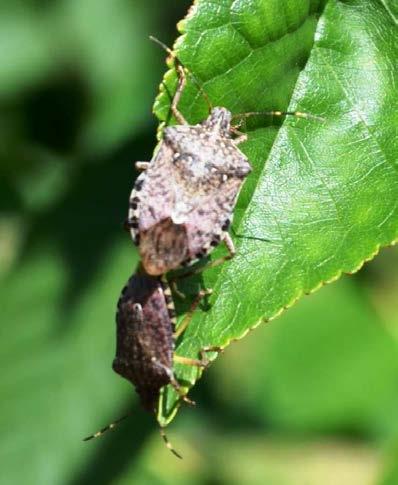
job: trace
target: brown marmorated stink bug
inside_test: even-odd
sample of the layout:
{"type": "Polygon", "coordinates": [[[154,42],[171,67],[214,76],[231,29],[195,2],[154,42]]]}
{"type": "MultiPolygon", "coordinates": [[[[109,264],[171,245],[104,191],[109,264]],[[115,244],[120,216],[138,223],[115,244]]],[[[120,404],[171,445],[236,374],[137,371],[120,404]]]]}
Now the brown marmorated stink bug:
{"type": "MultiPolygon", "coordinates": [[[[235,253],[234,245],[228,231],[239,192],[245,178],[252,170],[249,161],[237,146],[247,139],[247,135],[240,133],[231,123],[232,113],[224,107],[214,107],[207,119],[196,125],[190,125],[177,108],[186,83],[185,68],[170,49],[155,38],[150,37],[166,50],[174,61],[178,75],[178,85],[171,103],[171,111],[178,124],[164,128],[163,137],[157,151],[150,162],[136,162],[136,168],[143,171],[136,181],[130,196],[128,216],[126,226],[139,250],[143,266],[149,275],[160,275],[179,267],[189,265],[208,255],[213,248],[223,240],[230,254],[209,264],[215,266],[232,257],[235,253]]],[[[242,118],[259,115],[292,115],[296,117],[322,119],[318,117],[300,112],[267,111],[244,113],[235,117],[242,118]]],[[[209,103],[206,93],[198,86],[209,103]]]]}
{"type": "MultiPolygon", "coordinates": [[[[195,359],[174,355],[174,342],[181,335],[188,325],[194,311],[199,302],[209,291],[201,291],[194,300],[190,309],[176,331],[175,328],[175,311],[170,288],[164,278],[150,276],[141,270],[134,274],[123,289],[117,305],[116,321],[117,325],[117,335],[116,356],[113,362],[113,370],[131,382],[135,387],[143,406],[147,411],[156,413],[160,395],[160,391],[163,386],[171,384],[182,400],[192,405],[196,404],[188,398],[174,375],[173,364],[177,363],[205,368],[209,363],[206,353],[211,351],[216,352],[221,350],[215,347],[204,348],[200,353],[201,359],[195,359]]],[[[86,441],[99,436],[109,429],[113,429],[119,420],[84,439],[86,441]]],[[[174,449],[168,440],[163,428],[160,428],[161,434],[167,446],[177,457],[181,457],[174,449]]]]}
{"type": "MultiPolygon", "coordinates": [[[[196,125],[189,125],[177,108],[186,81],[184,69],[179,62],[177,68],[179,75],[178,87],[171,104],[171,110],[179,125],[164,128],[163,138],[156,153],[150,162],[136,162],[136,168],[144,171],[137,179],[130,196],[128,218],[126,223],[134,242],[138,245],[143,267],[149,275],[160,275],[179,267],[188,265],[205,256],[223,240],[229,251],[229,256],[221,258],[220,262],[233,256],[235,252],[234,244],[227,231],[231,222],[233,211],[242,183],[251,170],[248,159],[238,148],[238,144],[246,140],[246,135],[240,133],[231,126],[231,112],[223,107],[214,107],[207,119],[196,125]]],[[[168,52],[175,58],[170,49],[168,52]]]]}

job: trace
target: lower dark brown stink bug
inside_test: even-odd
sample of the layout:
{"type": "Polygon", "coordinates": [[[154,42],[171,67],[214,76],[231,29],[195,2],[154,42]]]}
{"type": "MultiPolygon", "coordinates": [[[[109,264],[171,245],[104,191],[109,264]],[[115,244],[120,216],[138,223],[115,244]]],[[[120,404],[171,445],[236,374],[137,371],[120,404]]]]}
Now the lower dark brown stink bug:
{"type": "MultiPolygon", "coordinates": [[[[186,328],[199,301],[208,291],[201,291],[194,300],[189,311],[179,326],[176,332],[175,327],[175,311],[170,288],[163,278],[150,276],[143,272],[138,272],[130,278],[123,290],[118,302],[116,315],[117,331],[116,355],[113,364],[113,370],[131,382],[135,387],[144,408],[149,412],[156,413],[161,389],[165,385],[171,384],[179,395],[181,399],[191,405],[196,404],[188,398],[174,375],[173,364],[178,363],[205,368],[209,363],[205,353],[211,351],[218,351],[218,348],[204,348],[201,352],[201,359],[195,359],[174,355],[174,341],[186,328]]],[[[113,429],[120,419],[85,439],[88,440],[99,436],[109,429],[113,429]]],[[[167,447],[178,457],[182,458],[173,448],[168,440],[163,428],[159,429],[167,447]]]]}

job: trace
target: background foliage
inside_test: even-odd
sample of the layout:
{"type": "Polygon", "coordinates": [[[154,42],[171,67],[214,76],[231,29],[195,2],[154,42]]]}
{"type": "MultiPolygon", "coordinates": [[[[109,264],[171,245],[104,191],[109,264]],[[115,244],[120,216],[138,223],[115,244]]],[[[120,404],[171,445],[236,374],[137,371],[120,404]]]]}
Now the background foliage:
{"type": "MultiPolygon", "coordinates": [[[[52,3],[33,0],[11,2],[0,7],[0,200],[0,305],[2,318],[0,346],[0,396],[0,473],[4,483],[62,484],[109,483],[269,483],[276,484],[327,483],[330,478],[343,484],[396,483],[398,471],[398,385],[398,316],[396,303],[398,255],[395,249],[388,249],[356,276],[347,277],[303,300],[274,323],[262,326],[226,351],[191,394],[198,402],[198,409],[183,409],[169,433],[175,445],[184,455],[184,462],[176,461],[162,445],[152,418],[141,411],[130,385],[112,373],[110,366],[114,353],[114,309],[119,292],[137,262],[135,251],[121,227],[126,211],[126,200],[135,176],[131,161],[149,159],[155,143],[156,125],[150,111],[164,67],[164,53],[146,39],[152,33],[171,45],[176,35],[175,22],[184,16],[190,2],[64,0],[52,3]],[[97,441],[83,444],[80,439],[128,410],[134,415],[118,429],[97,441]]],[[[380,0],[380,5],[393,14],[393,5],[380,0]]],[[[269,128],[276,133],[278,125],[269,128]]]]}

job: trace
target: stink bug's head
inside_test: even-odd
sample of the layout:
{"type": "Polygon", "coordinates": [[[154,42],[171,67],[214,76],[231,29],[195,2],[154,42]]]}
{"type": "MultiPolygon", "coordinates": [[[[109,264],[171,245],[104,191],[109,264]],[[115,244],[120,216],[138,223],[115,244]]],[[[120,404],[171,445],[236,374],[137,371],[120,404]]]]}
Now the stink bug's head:
{"type": "Polygon", "coordinates": [[[230,134],[231,122],[232,115],[230,111],[224,107],[216,107],[211,110],[209,117],[201,124],[210,130],[222,132],[223,134],[228,135],[230,134]]]}

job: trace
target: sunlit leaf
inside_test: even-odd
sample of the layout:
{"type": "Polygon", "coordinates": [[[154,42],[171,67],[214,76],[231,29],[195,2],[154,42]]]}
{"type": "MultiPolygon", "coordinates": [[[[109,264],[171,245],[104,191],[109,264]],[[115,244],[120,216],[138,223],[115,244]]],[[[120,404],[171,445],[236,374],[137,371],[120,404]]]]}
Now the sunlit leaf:
{"type": "MultiPolygon", "coordinates": [[[[308,119],[286,119],[281,127],[273,125],[270,119],[259,119],[248,124],[249,140],[242,148],[253,164],[254,172],[243,190],[237,211],[242,218],[237,232],[250,238],[237,238],[238,255],[229,264],[204,276],[205,284],[214,288],[210,311],[198,312],[177,350],[180,355],[196,356],[202,346],[217,345],[224,347],[263,321],[276,316],[302,296],[340,277],[343,272],[355,272],[383,246],[390,244],[398,238],[397,100],[395,90],[398,74],[397,65],[396,20],[381,1],[329,1],[323,11],[321,2],[289,2],[282,7],[280,2],[258,0],[225,2],[199,1],[181,26],[183,35],[177,42],[177,55],[203,86],[213,105],[223,105],[236,114],[254,110],[285,109],[305,111],[324,118],[324,122],[308,119]]],[[[181,110],[192,123],[206,116],[206,102],[192,82],[182,97],[181,110]]],[[[163,401],[162,423],[169,421],[175,410],[176,396],[169,389],[163,401]]],[[[198,376],[198,370],[180,367],[177,375],[192,385],[198,376]]],[[[170,98],[164,92],[155,107],[159,116],[165,118],[170,98]]],[[[166,75],[170,88],[176,83],[172,72],[166,75]]]]}

